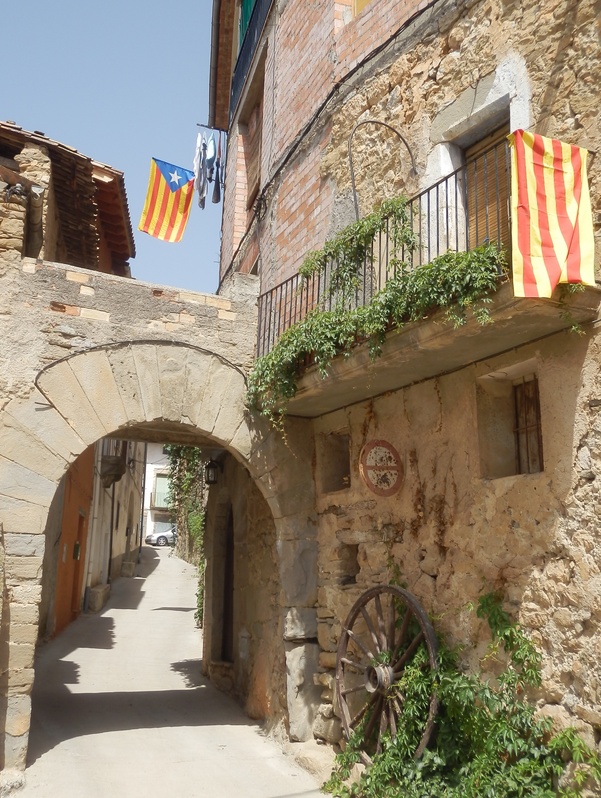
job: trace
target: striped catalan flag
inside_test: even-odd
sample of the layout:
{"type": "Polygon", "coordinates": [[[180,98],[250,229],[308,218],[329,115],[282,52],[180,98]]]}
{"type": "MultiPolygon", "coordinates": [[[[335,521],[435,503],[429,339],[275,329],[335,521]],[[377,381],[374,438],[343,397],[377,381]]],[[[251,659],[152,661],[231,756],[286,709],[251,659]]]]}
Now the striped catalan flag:
{"type": "Polygon", "coordinates": [[[152,157],[151,162],[149,182],[145,203],[138,228],[152,236],[168,242],[179,242],[182,237],[189,217],[194,191],[194,176],[193,172],[152,157]]]}
{"type": "Polygon", "coordinates": [[[517,130],[508,137],[512,152],[511,178],[512,182],[511,208],[512,212],[512,262],[514,293],[520,297],[550,297],[558,283],[580,283],[594,286],[594,245],[592,216],[586,169],[587,150],[582,148],[526,131],[517,130]]]}

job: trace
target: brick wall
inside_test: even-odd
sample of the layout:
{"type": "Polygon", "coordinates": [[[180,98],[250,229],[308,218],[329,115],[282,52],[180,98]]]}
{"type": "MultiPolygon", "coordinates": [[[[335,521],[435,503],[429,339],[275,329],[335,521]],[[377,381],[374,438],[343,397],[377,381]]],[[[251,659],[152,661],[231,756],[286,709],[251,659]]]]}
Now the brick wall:
{"type": "MultiPolygon", "coordinates": [[[[266,51],[262,96],[263,118],[260,147],[261,153],[260,190],[266,186],[304,127],[327,98],[335,84],[371,50],[387,39],[415,9],[416,3],[391,0],[371,3],[353,19],[352,0],[313,0],[304,3],[287,2],[278,17],[275,7],[258,50],[266,51]]],[[[263,279],[263,284],[295,270],[308,250],[321,245],[331,226],[332,194],[321,174],[320,160],[325,144],[320,134],[315,152],[310,147],[290,164],[290,172],[284,174],[275,215],[275,235],[268,225],[263,225],[261,235],[275,248],[264,261],[271,264],[263,279]]],[[[243,238],[253,221],[255,214],[247,212],[249,164],[244,155],[250,144],[240,132],[236,118],[230,130],[228,145],[227,181],[225,190],[221,263],[221,277],[228,270],[243,238]]],[[[243,259],[248,270],[248,257],[241,251],[233,268],[239,270],[243,259]]],[[[222,53],[228,51],[227,35],[220,30],[222,53]]]]}

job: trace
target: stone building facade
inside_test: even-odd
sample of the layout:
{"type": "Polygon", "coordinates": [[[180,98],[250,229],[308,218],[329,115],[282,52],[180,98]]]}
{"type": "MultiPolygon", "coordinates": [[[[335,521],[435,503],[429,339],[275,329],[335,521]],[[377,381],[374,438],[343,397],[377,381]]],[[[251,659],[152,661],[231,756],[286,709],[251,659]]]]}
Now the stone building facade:
{"type": "MultiPolygon", "coordinates": [[[[358,210],[363,215],[388,196],[424,192],[472,157],[486,137],[523,127],[599,152],[599,13],[593,0],[520,4],[498,0],[437,0],[431,3],[257,0],[239,53],[234,0],[214,0],[210,124],[229,131],[219,296],[203,295],[126,279],[132,246],[121,175],[37,134],[0,124],[0,328],[4,344],[0,362],[0,513],[3,602],[0,672],[1,765],[6,773],[24,768],[44,566],[44,532],[58,486],[76,457],[102,438],[181,443],[209,448],[222,467],[207,506],[207,613],[203,667],[221,686],[237,694],[251,716],[284,725],[291,739],[338,741],[341,729],[332,700],[336,647],[348,608],[367,588],[400,578],[435,619],[438,633],[462,645],[467,666],[476,666],[487,642],[482,625],[466,607],[485,590],[496,589],[544,651],[544,681],[537,702],[560,721],[575,723],[596,745],[601,725],[598,654],[601,643],[599,491],[599,293],[595,288],[549,300],[517,300],[507,282],[491,297],[492,324],[481,328],[472,317],[457,330],[441,312],[389,334],[377,362],[359,345],[349,358],[333,361],[328,380],[307,368],[288,407],[284,438],[245,406],[246,379],[257,352],[257,305],[296,273],[305,255],[354,218],[355,201],[347,151],[352,136],[358,210]],[[511,402],[519,385],[538,386],[539,467],[523,474],[515,465],[511,402]],[[371,487],[366,459],[377,446],[393,453],[397,489],[386,496],[371,487]],[[568,331],[574,319],[584,334],[568,331]]],[[[598,257],[601,161],[593,154],[589,172],[598,257]]]]}
{"type": "MultiPolygon", "coordinates": [[[[290,578],[310,548],[304,505],[312,502],[312,479],[302,464],[311,457],[311,437],[303,420],[291,426],[289,440],[302,457],[291,461],[287,447],[260,419],[251,418],[245,408],[246,374],[253,361],[256,330],[256,278],[234,274],[217,297],[128,279],[122,255],[132,255],[128,213],[121,174],[37,133],[27,133],[11,123],[0,123],[0,328],[4,345],[0,359],[0,574],[3,585],[0,670],[0,792],[22,784],[27,751],[36,646],[45,633],[53,598],[54,536],[64,476],[81,455],[96,447],[98,471],[103,472],[103,456],[136,460],[144,442],[196,445],[224,460],[224,471],[232,488],[210,498],[217,509],[210,522],[232,532],[236,543],[233,593],[244,598],[244,612],[232,617],[226,647],[220,618],[212,631],[213,661],[206,668],[224,686],[233,685],[253,717],[281,717],[287,713],[286,696],[289,692],[302,713],[313,705],[314,683],[303,686],[303,646],[295,631],[288,645],[297,668],[287,672],[281,606],[290,607],[299,616],[315,596],[305,599],[306,579],[290,578]],[[120,452],[104,449],[104,440],[120,441],[120,452]],[[289,491],[276,490],[276,482],[296,487],[289,491]],[[79,201],[61,204],[70,192],[79,201]],[[39,236],[30,236],[39,221],[39,236]]],[[[131,564],[136,523],[130,494],[115,492],[123,507],[113,540],[112,572],[116,574],[131,564]]],[[[107,561],[100,549],[88,566],[92,593],[107,561]]],[[[225,549],[215,544],[216,572],[223,581],[225,549]]],[[[310,554],[306,573],[315,573],[310,554]]],[[[213,606],[224,615],[214,596],[213,606]]]]}
{"type": "MultiPolygon", "coordinates": [[[[572,722],[597,746],[601,729],[599,649],[601,642],[601,527],[599,523],[599,291],[591,287],[567,299],[572,319],[579,319],[582,335],[571,333],[559,292],[550,300],[516,299],[507,283],[491,299],[492,324],[483,329],[472,319],[456,330],[440,312],[389,335],[381,357],[373,362],[363,345],[333,363],[325,380],[314,367],[304,371],[288,408],[289,425],[304,419],[311,436],[311,454],[303,461],[313,478],[314,494],[304,505],[307,562],[314,557],[315,568],[296,607],[296,645],[303,643],[305,671],[298,677],[322,690],[296,727],[291,697],[286,703],[292,738],[305,739],[310,733],[335,743],[341,734],[332,697],[337,645],[348,609],[366,589],[399,578],[436,620],[437,631],[452,644],[461,644],[466,665],[476,668],[487,646],[486,629],[467,607],[487,590],[499,590],[510,613],[524,625],[544,654],[543,686],[534,700],[561,723],[572,722]],[[512,401],[516,385],[535,382],[541,435],[539,466],[524,474],[516,464],[512,401]],[[384,444],[397,455],[398,490],[386,496],[370,488],[361,459],[377,444],[384,444]]],[[[321,0],[305,3],[256,1],[245,39],[238,41],[234,0],[214,0],[210,124],[228,131],[227,176],[224,202],[221,280],[236,272],[257,275],[268,344],[258,343],[265,352],[285,327],[286,281],[295,277],[305,256],[354,219],[355,201],[362,216],[391,196],[417,197],[462,167],[487,145],[519,127],[587,148],[597,263],[601,249],[600,122],[597,86],[601,77],[599,6],[594,2],[512,3],[504,0],[412,2],[380,0],[359,4],[321,0]],[[356,187],[354,194],[349,159],[351,138],[356,187]]],[[[274,473],[274,491],[294,490],[274,473]]],[[[496,204],[507,224],[507,195],[496,204]]],[[[290,458],[300,459],[289,442],[290,458]]],[[[284,602],[283,618],[292,617],[284,602]]]]}

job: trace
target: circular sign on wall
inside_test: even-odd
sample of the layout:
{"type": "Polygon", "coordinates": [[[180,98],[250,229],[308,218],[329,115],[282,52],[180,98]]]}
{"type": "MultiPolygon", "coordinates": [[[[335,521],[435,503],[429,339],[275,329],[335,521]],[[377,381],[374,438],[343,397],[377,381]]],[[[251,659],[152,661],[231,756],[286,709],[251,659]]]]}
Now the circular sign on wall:
{"type": "Polygon", "coordinates": [[[400,456],[396,449],[389,442],[382,440],[375,440],[366,443],[361,452],[359,468],[362,479],[371,491],[380,496],[391,496],[399,490],[402,484],[404,476],[404,471],[400,456]]]}

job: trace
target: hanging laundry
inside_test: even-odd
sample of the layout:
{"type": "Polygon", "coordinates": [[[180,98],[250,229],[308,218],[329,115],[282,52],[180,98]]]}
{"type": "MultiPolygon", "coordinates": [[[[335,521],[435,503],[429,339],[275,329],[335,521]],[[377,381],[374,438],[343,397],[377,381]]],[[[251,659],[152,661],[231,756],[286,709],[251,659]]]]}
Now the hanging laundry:
{"type": "Polygon", "coordinates": [[[212,183],[216,156],[215,139],[212,133],[207,142],[206,158],[207,176],[207,180],[212,183]]]}
{"type": "Polygon", "coordinates": [[[219,131],[217,153],[215,165],[215,180],[212,197],[212,203],[219,203],[221,198],[221,131],[219,131]]]}
{"type": "Polygon", "coordinates": [[[195,180],[194,187],[198,194],[198,205],[203,210],[205,206],[205,200],[207,192],[207,142],[204,134],[199,132],[197,136],[197,141],[194,162],[194,168],[195,180]]]}

